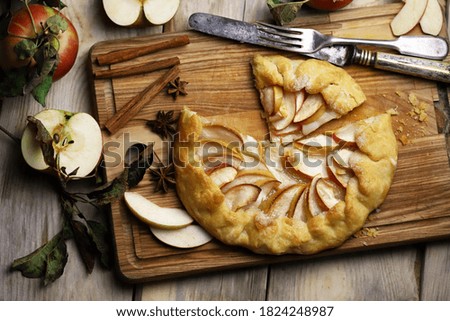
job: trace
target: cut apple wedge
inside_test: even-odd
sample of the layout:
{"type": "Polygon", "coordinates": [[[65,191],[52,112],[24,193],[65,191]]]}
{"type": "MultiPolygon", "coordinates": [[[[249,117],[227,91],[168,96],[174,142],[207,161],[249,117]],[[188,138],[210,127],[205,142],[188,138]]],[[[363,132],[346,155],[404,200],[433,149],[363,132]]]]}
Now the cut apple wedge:
{"type": "Polygon", "coordinates": [[[443,13],[440,5],[438,0],[428,0],[424,13],[420,20],[420,26],[423,32],[430,35],[437,36],[440,32],[442,28],[443,24],[443,13]]]}
{"type": "MultiPolygon", "coordinates": [[[[247,173],[242,175],[238,175],[235,179],[227,184],[224,185],[221,189],[223,193],[226,193],[232,188],[239,185],[254,185],[258,187],[262,187],[266,184],[273,182],[277,182],[277,180],[273,177],[265,175],[247,173]]],[[[239,174],[243,172],[245,171],[241,171],[239,174]]]]}
{"type": "Polygon", "coordinates": [[[202,158],[202,164],[205,170],[205,172],[209,173],[218,168],[226,166],[230,166],[235,168],[235,170],[239,168],[243,161],[242,160],[232,156],[233,155],[223,155],[223,153],[219,153],[218,155],[211,154],[202,158]]]}
{"type": "Polygon", "coordinates": [[[229,155],[238,159],[242,161],[244,158],[240,148],[239,142],[235,142],[229,143],[225,141],[221,140],[211,139],[204,139],[200,140],[201,144],[197,151],[198,155],[202,158],[205,158],[209,156],[215,156],[213,157],[229,155]]]}
{"type": "Polygon", "coordinates": [[[310,137],[299,140],[294,142],[294,147],[309,153],[327,153],[335,149],[339,146],[335,141],[331,135],[323,134],[318,135],[310,137]]]}
{"type": "Polygon", "coordinates": [[[211,178],[215,185],[221,187],[226,184],[234,180],[238,172],[234,167],[228,166],[224,166],[226,167],[219,168],[212,171],[209,175],[210,179],[211,178]]]}
{"type": "Polygon", "coordinates": [[[174,16],[178,9],[181,0],[103,0],[103,7],[109,19],[116,24],[122,26],[141,26],[146,24],[159,25],[166,23],[174,16]]]}
{"type": "Polygon", "coordinates": [[[413,29],[417,25],[421,19],[425,11],[427,4],[428,0],[402,0],[406,3],[390,23],[392,31],[395,36],[399,36],[407,33],[413,29]]]}
{"type": "Polygon", "coordinates": [[[294,118],[294,122],[301,122],[309,118],[315,114],[321,107],[325,106],[325,102],[321,94],[312,94],[307,96],[302,105],[298,110],[294,118]]]}
{"type": "Polygon", "coordinates": [[[192,218],[185,210],[177,208],[169,208],[161,207],[146,198],[138,193],[134,192],[124,192],[124,199],[126,204],[130,210],[137,218],[151,226],[164,229],[178,229],[187,226],[193,222],[192,218]]]}
{"type": "MultiPolygon", "coordinates": [[[[95,119],[90,115],[86,113],[74,113],[66,111],[53,109],[46,109],[33,116],[40,121],[53,139],[52,145],[55,153],[55,158],[58,154],[60,169],[64,168],[66,174],[73,173],[75,178],[85,177],[91,173],[99,163],[103,148],[101,131],[99,126],[95,119]]],[[[45,171],[50,170],[49,165],[45,162],[42,150],[40,144],[36,138],[36,126],[30,122],[24,130],[21,141],[21,148],[23,156],[28,165],[33,168],[40,171],[45,171]]]]}
{"type": "Polygon", "coordinates": [[[342,187],[332,182],[332,181],[321,178],[317,181],[316,186],[316,190],[319,197],[323,204],[329,209],[330,209],[343,200],[345,196],[345,192],[342,187]]]}
{"type": "Polygon", "coordinates": [[[274,112],[274,88],[273,86],[269,86],[262,89],[261,88],[260,95],[260,100],[264,110],[268,116],[271,116],[274,112]]]}
{"type": "Polygon", "coordinates": [[[261,192],[261,188],[257,186],[249,184],[241,184],[243,185],[238,185],[231,188],[225,193],[225,201],[227,205],[232,211],[236,211],[253,203],[257,200],[260,192],[261,192]]]}
{"type": "Polygon", "coordinates": [[[336,150],[335,150],[332,155],[332,156],[338,164],[344,168],[348,168],[350,167],[349,163],[350,159],[353,154],[354,150],[347,148],[341,148],[336,150]]]}
{"type": "Polygon", "coordinates": [[[201,226],[192,224],[175,230],[162,229],[153,227],[149,227],[153,235],[162,242],[168,245],[178,248],[191,248],[198,247],[207,243],[212,240],[212,236],[205,231],[201,226]]]}

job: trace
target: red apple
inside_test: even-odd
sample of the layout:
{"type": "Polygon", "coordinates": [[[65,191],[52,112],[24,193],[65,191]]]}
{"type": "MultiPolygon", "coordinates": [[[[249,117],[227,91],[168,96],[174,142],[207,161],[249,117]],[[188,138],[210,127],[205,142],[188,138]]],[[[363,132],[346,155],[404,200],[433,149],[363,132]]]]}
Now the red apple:
{"type": "Polygon", "coordinates": [[[9,23],[7,31],[9,35],[0,41],[0,67],[5,71],[29,65],[35,65],[34,58],[19,59],[15,51],[15,46],[24,39],[29,39],[37,42],[42,35],[43,31],[42,27],[49,18],[55,15],[60,15],[67,23],[67,29],[58,35],[59,47],[58,53],[59,61],[52,80],[56,81],[65,75],[72,67],[77,57],[79,42],[77,31],[71,22],[63,14],[52,8],[44,5],[33,4],[29,6],[29,12],[25,6],[14,13],[9,23]],[[33,25],[31,17],[33,17],[34,25],[33,25]]]}
{"type": "Polygon", "coordinates": [[[306,3],[309,7],[321,10],[332,11],[334,11],[342,8],[352,2],[352,0],[311,0],[306,3]]]}

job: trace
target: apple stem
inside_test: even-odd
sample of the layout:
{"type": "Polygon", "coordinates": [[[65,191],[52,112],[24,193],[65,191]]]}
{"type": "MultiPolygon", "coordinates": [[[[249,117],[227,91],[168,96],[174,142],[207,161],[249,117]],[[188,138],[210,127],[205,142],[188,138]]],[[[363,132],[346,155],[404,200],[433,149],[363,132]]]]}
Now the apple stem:
{"type": "Polygon", "coordinates": [[[19,145],[20,145],[20,139],[16,137],[2,126],[0,124],[0,131],[1,131],[9,137],[16,143],[19,145]]]}

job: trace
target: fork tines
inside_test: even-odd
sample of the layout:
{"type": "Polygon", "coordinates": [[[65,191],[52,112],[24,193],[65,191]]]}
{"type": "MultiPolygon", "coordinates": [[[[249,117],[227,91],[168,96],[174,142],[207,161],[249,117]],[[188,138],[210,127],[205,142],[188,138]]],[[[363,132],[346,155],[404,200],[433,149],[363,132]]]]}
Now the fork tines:
{"type": "MultiPolygon", "coordinates": [[[[302,29],[294,28],[288,28],[270,24],[263,22],[257,22],[256,27],[262,32],[260,38],[266,40],[297,47],[300,51],[303,46],[302,43],[303,35],[302,29]]],[[[291,48],[290,51],[298,51],[294,49],[296,48],[291,48]]],[[[284,46],[283,49],[287,49],[284,46]]]]}

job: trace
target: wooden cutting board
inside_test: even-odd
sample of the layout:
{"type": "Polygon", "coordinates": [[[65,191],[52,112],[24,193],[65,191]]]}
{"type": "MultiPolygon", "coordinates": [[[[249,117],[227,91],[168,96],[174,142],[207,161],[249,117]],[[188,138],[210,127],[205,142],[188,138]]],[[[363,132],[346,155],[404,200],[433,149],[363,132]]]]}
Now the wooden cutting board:
{"type": "MultiPolygon", "coordinates": [[[[393,185],[387,198],[379,210],[370,215],[364,230],[338,248],[312,256],[289,255],[279,256],[257,255],[243,249],[228,247],[215,240],[198,248],[185,250],[172,248],[161,243],[153,237],[146,225],[138,221],[127,209],[122,199],[111,205],[111,214],[118,270],[124,280],[132,282],[145,281],[240,267],[305,259],[434,240],[450,236],[450,172],[445,135],[439,133],[434,105],[448,106],[448,98],[441,94],[445,101],[439,101],[440,93],[437,84],[429,81],[358,66],[350,66],[345,69],[356,79],[368,97],[366,104],[374,106],[378,109],[397,113],[393,117],[393,126],[399,141],[399,162],[393,185]],[[412,97],[428,106],[426,122],[417,121],[411,101],[412,97]]],[[[103,130],[105,170],[106,180],[111,180],[123,170],[123,156],[128,147],[138,142],[145,143],[155,142],[155,150],[163,159],[167,154],[168,144],[163,142],[145,126],[146,120],[154,119],[156,112],[160,110],[180,110],[187,107],[201,114],[237,128],[260,139],[268,133],[260,114],[259,97],[254,87],[249,61],[254,54],[281,53],[275,51],[208,36],[193,32],[186,32],[190,39],[190,44],[181,48],[165,50],[106,68],[114,68],[176,56],[181,59],[180,72],[181,79],[188,82],[188,96],[181,96],[176,100],[162,92],[120,131],[112,135],[103,130]]],[[[296,20],[297,24],[311,26],[325,33],[353,37],[380,38],[393,38],[388,24],[402,5],[394,4],[378,7],[357,9],[319,15],[296,20]]],[[[92,79],[97,119],[102,126],[119,109],[165,71],[113,79],[92,79]]],[[[92,73],[105,68],[96,65],[96,57],[100,54],[124,48],[136,48],[147,43],[173,35],[163,34],[152,36],[103,42],[94,45],[90,53],[90,65],[92,73]]],[[[133,189],[161,206],[176,207],[181,205],[174,191],[167,194],[156,193],[147,173],[141,183],[133,189]]]]}

